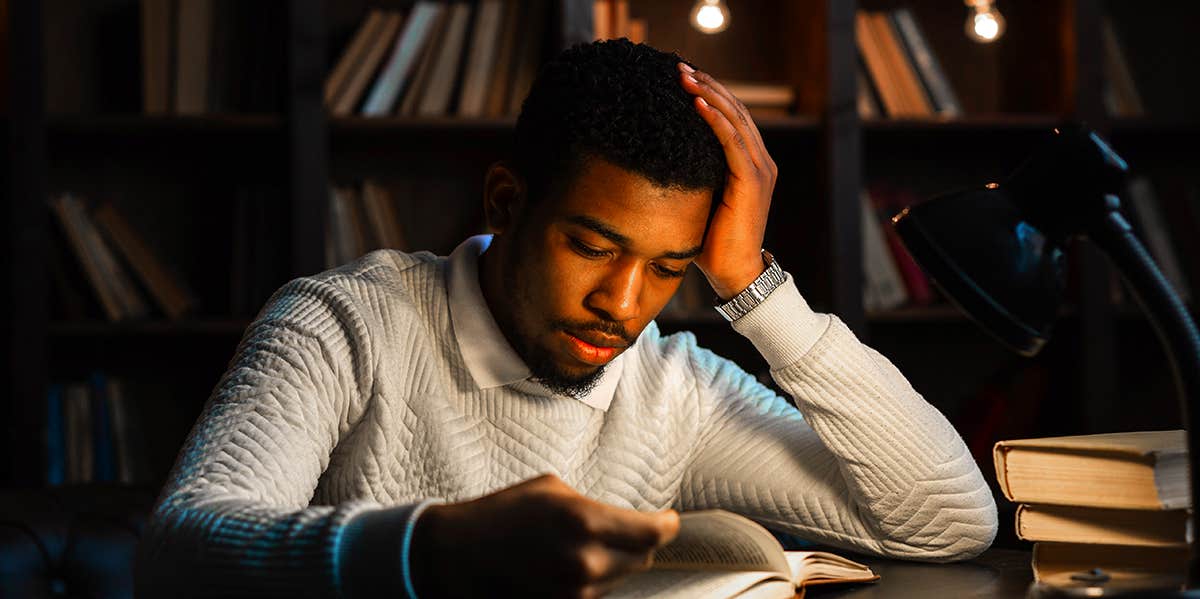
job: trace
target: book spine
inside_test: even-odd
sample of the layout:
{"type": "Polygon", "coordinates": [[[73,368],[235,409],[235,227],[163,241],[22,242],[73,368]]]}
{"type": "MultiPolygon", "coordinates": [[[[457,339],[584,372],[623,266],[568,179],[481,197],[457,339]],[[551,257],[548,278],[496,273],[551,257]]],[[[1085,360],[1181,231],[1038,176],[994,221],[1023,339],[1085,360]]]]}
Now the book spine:
{"type": "Polygon", "coordinates": [[[488,81],[495,69],[495,62],[504,7],[500,0],[483,0],[478,8],[467,66],[464,71],[464,79],[457,113],[464,117],[479,117],[484,115],[488,81]]]}
{"type": "Polygon", "coordinates": [[[471,15],[471,6],[464,2],[456,2],[447,8],[450,12],[445,35],[436,51],[437,56],[429,85],[420,101],[417,111],[420,116],[443,116],[449,112],[455,84],[459,77],[464,42],[471,15]]]}
{"type": "Polygon", "coordinates": [[[51,206],[63,229],[66,234],[66,238],[77,258],[109,321],[120,321],[124,315],[122,304],[100,265],[97,256],[90,247],[80,221],[75,213],[74,205],[67,194],[51,199],[51,206]]]}
{"type": "Polygon", "coordinates": [[[148,314],[149,310],[126,273],[121,267],[109,247],[103,240],[96,225],[92,220],[82,200],[73,196],[63,197],[69,207],[71,214],[83,236],[87,246],[111,287],[117,300],[120,304],[123,318],[143,318],[148,314]]]}
{"type": "Polygon", "coordinates": [[[178,318],[190,310],[193,301],[183,287],[168,271],[140,237],[111,203],[105,203],[94,212],[93,217],[97,225],[108,239],[124,257],[126,262],[130,265],[168,317],[174,319],[178,318]]]}
{"type": "Polygon", "coordinates": [[[910,9],[901,8],[891,12],[891,17],[903,43],[919,73],[937,112],[946,117],[957,117],[962,115],[962,108],[939,62],[929,46],[910,9]]]}
{"type": "Polygon", "coordinates": [[[64,385],[55,383],[48,386],[46,404],[46,484],[51,486],[63,484],[66,480],[67,456],[67,449],[64,418],[64,385]]]}
{"type": "Polygon", "coordinates": [[[389,114],[408,81],[408,77],[416,58],[430,31],[430,26],[443,8],[440,4],[429,2],[420,2],[415,7],[402,32],[396,40],[391,58],[377,79],[361,111],[364,116],[383,116],[389,114]]]}
{"type": "Polygon", "coordinates": [[[95,372],[90,377],[91,398],[90,412],[92,416],[91,422],[92,432],[93,480],[100,482],[111,482],[116,480],[116,474],[115,451],[111,424],[109,416],[109,409],[107,391],[107,379],[103,373],[95,372]]]}

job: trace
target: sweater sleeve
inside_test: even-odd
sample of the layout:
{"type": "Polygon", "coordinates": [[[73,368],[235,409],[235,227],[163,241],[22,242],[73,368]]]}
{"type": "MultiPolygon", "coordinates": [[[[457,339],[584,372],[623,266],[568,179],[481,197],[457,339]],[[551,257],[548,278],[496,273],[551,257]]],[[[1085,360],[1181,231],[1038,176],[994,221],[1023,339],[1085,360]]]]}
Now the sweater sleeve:
{"type": "Polygon", "coordinates": [[[885,357],[865,345],[836,317],[812,312],[790,278],[762,303],[733,324],[736,330],[751,340],[770,364],[774,380],[794,398],[796,409],[731,362],[697,349],[693,361],[702,401],[709,407],[698,445],[680,491],[684,509],[719,507],[742,513],[768,526],[815,541],[851,550],[916,560],[967,559],[988,548],[998,529],[993,495],[960,436],[939,411],[925,401],[885,357]]]}
{"type": "Polygon", "coordinates": [[[153,512],[139,548],[135,577],[139,597],[362,597],[368,590],[388,597],[405,596],[407,563],[403,560],[411,527],[424,503],[386,508],[366,500],[326,506],[309,504],[332,451],[363,414],[370,391],[372,351],[366,325],[350,299],[333,284],[313,279],[298,279],[281,288],[246,333],[229,368],[217,386],[184,445],[153,512]]]}

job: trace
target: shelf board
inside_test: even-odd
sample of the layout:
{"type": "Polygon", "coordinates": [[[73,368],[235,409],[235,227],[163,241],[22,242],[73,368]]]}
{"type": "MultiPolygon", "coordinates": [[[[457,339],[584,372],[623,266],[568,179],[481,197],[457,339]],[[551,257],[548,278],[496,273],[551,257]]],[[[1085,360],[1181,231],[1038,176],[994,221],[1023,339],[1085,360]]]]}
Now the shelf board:
{"type": "Polygon", "coordinates": [[[51,336],[60,338],[93,337],[240,337],[250,323],[250,319],[198,319],[177,321],[155,320],[123,322],[91,321],[58,321],[50,323],[49,330],[51,336]]]}
{"type": "Polygon", "coordinates": [[[275,114],[210,114],[188,115],[152,115],[131,114],[127,115],[68,115],[50,116],[47,129],[51,136],[169,136],[181,134],[233,134],[282,132],[284,124],[283,116],[275,114]]]}
{"type": "Polygon", "coordinates": [[[1049,131],[1063,122],[1063,117],[1050,114],[998,114],[971,116],[956,118],[893,118],[867,119],[862,122],[864,133],[969,133],[992,132],[1008,133],[1037,132],[1049,131]]]}

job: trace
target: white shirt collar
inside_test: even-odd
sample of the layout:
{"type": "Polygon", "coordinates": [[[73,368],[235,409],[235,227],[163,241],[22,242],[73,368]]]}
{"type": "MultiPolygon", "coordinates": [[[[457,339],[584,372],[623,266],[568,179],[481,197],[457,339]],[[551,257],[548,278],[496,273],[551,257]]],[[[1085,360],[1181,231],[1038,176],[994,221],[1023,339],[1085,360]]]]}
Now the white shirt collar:
{"type": "MultiPolygon", "coordinates": [[[[452,252],[447,263],[447,286],[451,321],[456,341],[467,368],[477,385],[483,389],[512,385],[519,391],[546,396],[569,397],[556,394],[531,379],[532,373],[501,332],[484,299],[479,281],[478,258],[490,246],[492,235],[479,235],[468,238],[452,252]]],[[[596,386],[586,395],[576,398],[589,406],[606,411],[611,403],[623,369],[624,352],[607,365],[596,386]]],[[[636,343],[625,351],[635,349],[636,343]]]]}

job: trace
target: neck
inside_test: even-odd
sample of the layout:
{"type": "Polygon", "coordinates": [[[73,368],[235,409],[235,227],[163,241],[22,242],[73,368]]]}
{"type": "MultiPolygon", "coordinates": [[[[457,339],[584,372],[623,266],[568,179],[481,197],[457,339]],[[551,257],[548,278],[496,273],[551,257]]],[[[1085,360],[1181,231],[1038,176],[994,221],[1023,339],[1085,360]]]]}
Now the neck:
{"type": "Polygon", "coordinates": [[[523,355],[523,346],[516,336],[511,313],[514,288],[510,285],[512,277],[506,276],[505,266],[509,261],[507,257],[508,247],[506,241],[497,235],[484,253],[479,256],[477,264],[480,288],[488,309],[509,344],[524,361],[528,359],[523,355]]]}

